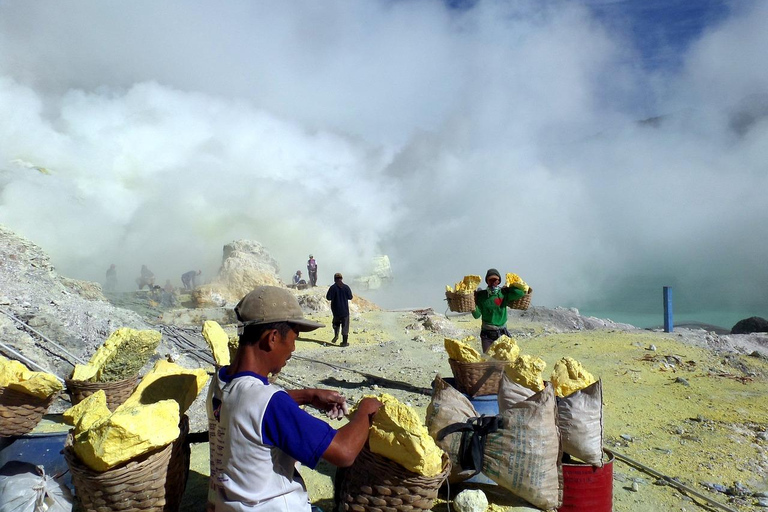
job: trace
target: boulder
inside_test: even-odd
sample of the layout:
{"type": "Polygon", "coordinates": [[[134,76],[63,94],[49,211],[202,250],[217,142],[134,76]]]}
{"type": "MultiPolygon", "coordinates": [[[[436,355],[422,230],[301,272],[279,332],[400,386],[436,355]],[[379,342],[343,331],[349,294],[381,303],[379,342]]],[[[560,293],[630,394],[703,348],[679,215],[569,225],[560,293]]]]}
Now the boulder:
{"type": "Polygon", "coordinates": [[[197,307],[221,306],[228,303],[236,303],[244,296],[255,288],[263,285],[284,286],[278,275],[280,269],[278,263],[270,254],[264,246],[257,242],[248,240],[238,240],[224,246],[223,251],[222,265],[217,276],[212,283],[198,288],[192,295],[192,299],[197,307]]]}
{"type": "Polygon", "coordinates": [[[760,317],[752,317],[741,320],[735,324],[731,330],[731,334],[748,334],[758,332],[768,332],[768,320],[760,317]]]}

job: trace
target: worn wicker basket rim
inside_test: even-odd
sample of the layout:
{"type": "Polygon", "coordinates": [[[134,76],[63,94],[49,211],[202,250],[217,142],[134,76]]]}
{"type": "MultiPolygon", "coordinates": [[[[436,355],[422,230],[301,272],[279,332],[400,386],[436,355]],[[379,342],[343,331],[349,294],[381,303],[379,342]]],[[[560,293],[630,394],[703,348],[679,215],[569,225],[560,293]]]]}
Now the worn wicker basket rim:
{"type": "Polygon", "coordinates": [[[440,487],[450,475],[451,465],[448,455],[443,452],[441,473],[428,477],[410,471],[399,464],[383,456],[373,453],[367,443],[351,468],[353,472],[347,472],[340,499],[351,504],[352,510],[381,511],[406,511],[431,510],[440,487]],[[376,481],[365,481],[369,478],[376,481]]]}
{"type": "Polygon", "coordinates": [[[449,363],[455,379],[458,390],[472,397],[497,394],[501,383],[501,378],[505,367],[510,363],[507,361],[491,360],[471,363],[459,361],[449,358],[449,363]]]}
{"type": "Polygon", "coordinates": [[[0,387],[0,437],[18,436],[26,434],[32,431],[42,419],[52,402],[59,396],[60,392],[56,392],[45,398],[39,397],[6,387],[0,387]]]}

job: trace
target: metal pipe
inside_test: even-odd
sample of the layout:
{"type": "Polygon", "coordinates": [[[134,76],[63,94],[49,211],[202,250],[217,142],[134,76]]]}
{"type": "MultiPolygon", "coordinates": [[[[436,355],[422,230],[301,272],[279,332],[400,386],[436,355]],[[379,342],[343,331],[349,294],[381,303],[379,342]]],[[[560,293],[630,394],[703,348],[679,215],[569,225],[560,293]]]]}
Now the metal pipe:
{"type": "Polygon", "coordinates": [[[604,446],[604,451],[612,454],[615,458],[662,480],[668,485],[675,487],[704,501],[710,505],[721,509],[727,512],[738,512],[737,510],[722,504],[675,480],[643,464],[604,446]]]}
{"type": "MultiPolygon", "coordinates": [[[[14,316],[14,315],[3,309],[0,309],[0,313],[1,312],[9,317],[15,321],[21,324],[34,333],[39,336],[44,340],[58,348],[65,354],[70,356],[78,363],[82,364],[86,364],[86,362],[77,356],[71,353],[65,348],[51,340],[44,335],[33,328],[23,321],[14,316]]],[[[71,360],[67,362],[71,364],[71,360]]]]}

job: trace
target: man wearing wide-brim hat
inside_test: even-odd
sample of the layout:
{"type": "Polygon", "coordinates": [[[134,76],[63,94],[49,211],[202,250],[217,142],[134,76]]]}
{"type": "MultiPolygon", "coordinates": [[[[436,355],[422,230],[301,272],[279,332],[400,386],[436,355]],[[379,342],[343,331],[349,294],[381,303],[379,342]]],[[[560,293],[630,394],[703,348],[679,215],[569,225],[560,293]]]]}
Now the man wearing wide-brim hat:
{"type": "Polygon", "coordinates": [[[382,404],[374,398],[362,399],[348,424],[337,430],[303,410],[300,406],[309,405],[327,413],[332,418],[340,418],[348,412],[345,398],[335,391],[318,389],[285,390],[269,382],[268,376],[279,372],[291,357],[299,333],[315,330],[323,325],[305,318],[293,292],[284,288],[262,286],[247,294],[234,309],[238,320],[239,345],[233,362],[219,370],[215,377],[219,392],[214,394],[210,405],[218,422],[214,434],[222,441],[222,454],[214,478],[216,512],[254,512],[258,511],[307,512],[311,510],[303,481],[296,468],[297,461],[313,469],[321,458],[337,466],[346,467],[352,464],[366,442],[373,416],[382,404]]]}
{"type": "Polygon", "coordinates": [[[501,276],[498,270],[491,268],[486,272],[485,281],[487,285],[486,290],[475,291],[475,302],[476,306],[472,314],[474,318],[482,318],[480,336],[483,352],[487,352],[491,345],[502,335],[511,336],[506,326],[507,320],[507,308],[509,303],[519,299],[525,295],[524,291],[514,287],[501,287],[501,276]]]}

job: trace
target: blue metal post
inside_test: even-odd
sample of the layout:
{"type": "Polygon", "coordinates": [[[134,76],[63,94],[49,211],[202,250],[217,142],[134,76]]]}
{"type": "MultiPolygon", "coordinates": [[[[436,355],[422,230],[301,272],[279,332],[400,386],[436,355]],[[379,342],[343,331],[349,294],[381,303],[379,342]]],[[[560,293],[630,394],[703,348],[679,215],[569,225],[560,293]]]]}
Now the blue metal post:
{"type": "Polygon", "coordinates": [[[672,292],[672,288],[668,286],[664,286],[663,289],[664,320],[664,332],[668,333],[673,332],[673,315],[672,292]]]}

